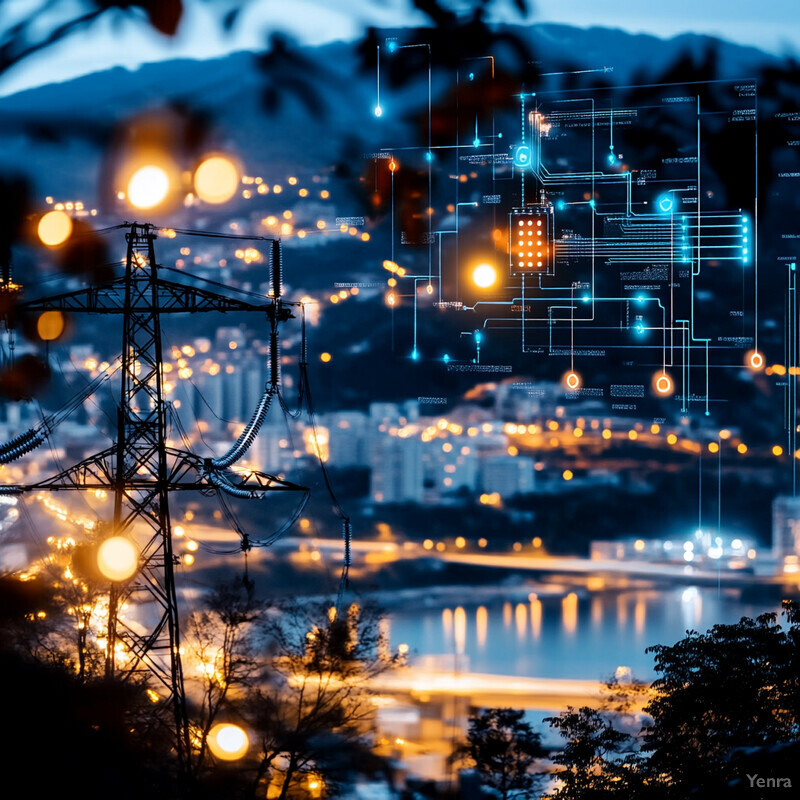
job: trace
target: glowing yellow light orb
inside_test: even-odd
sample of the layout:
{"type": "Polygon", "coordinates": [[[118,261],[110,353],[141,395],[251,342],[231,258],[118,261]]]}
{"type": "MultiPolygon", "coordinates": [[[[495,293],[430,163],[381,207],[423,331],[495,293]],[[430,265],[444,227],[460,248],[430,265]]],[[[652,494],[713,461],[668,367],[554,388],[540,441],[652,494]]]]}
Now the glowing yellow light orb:
{"type": "Polygon", "coordinates": [[[497,281],[497,272],[491,265],[483,263],[475,267],[472,274],[473,282],[480,288],[489,288],[497,281]]]}
{"type": "Polygon", "coordinates": [[[205,202],[212,204],[220,204],[226,202],[233,197],[237,190],[240,178],[235,165],[227,158],[220,156],[213,156],[203,161],[196,170],[194,177],[194,185],[197,196],[205,202]]]}
{"type": "Polygon", "coordinates": [[[660,395],[669,395],[673,393],[674,389],[674,385],[671,377],[664,372],[656,372],[653,377],[653,387],[656,393],[660,395]]]}
{"type": "Polygon", "coordinates": [[[65,326],[65,320],[63,314],[59,311],[46,311],[40,315],[37,321],[37,331],[39,338],[45,341],[52,341],[58,339],[63,333],[65,326]]]}
{"type": "Polygon", "coordinates": [[[55,247],[64,243],[70,236],[73,228],[72,219],[68,214],[60,210],[54,210],[43,215],[39,222],[38,229],[38,235],[43,244],[51,247],[55,247]]]}
{"type": "Polygon", "coordinates": [[[569,371],[563,376],[562,380],[563,384],[570,390],[575,390],[580,387],[581,383],[580,375],[574,371],[569,371]]]}
{"type": "Polygon", "coordinates": [[[127,198],[130,204],[137,208],[146,209],[153,208],[162,202],[167,195],[169,188],[169,179],[167,173],[160,167],[150,165],[139,168],[130,178],[127,188],[127,198]]]}
{"type": "Polygon", "coordinates": [[[746,358],[746,363],[749,368],[755,371],[761,370],[765,364],[765,360],[763,354],[756,350],[748,351],[746,358]]]}
{"type": "Polygon", "coordinates": [[[246,753],[249,747],[249,740],[246,732],[239,726],[227,723],[214,725],[209,732],[207,743],[213,755],[222,760],[232,761],[242,758],[246,753]]]}
{"type": "Polygon", "coordinates": [[[98,550],[97,557],[98,568],[105,577],[113,581],[123,581],[133,576],[137,569],[139,554],[137,548],[129,539],[121,536],[114,536],[104,541],[98,550]]]}

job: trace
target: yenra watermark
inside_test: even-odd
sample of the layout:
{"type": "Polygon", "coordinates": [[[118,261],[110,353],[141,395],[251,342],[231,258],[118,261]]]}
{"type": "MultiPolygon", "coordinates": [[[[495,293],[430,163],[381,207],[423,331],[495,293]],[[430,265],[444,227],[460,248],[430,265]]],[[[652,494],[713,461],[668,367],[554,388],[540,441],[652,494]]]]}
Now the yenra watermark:
{"type": "Polygon", "coordinates": [[[748,774],[746,776],[750,783],[750,788],[792,788],[792,782],[791,778],[785,777],[773,777],[765,778],[761,777],[757,774],[752,775],[748,774]]]}

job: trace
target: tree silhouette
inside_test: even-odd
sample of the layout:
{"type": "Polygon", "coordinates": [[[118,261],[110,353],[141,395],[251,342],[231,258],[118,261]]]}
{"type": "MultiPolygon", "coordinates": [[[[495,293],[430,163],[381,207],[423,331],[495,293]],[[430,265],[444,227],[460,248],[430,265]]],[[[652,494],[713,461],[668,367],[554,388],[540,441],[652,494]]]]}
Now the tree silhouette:
{"type": "Polygon", "coordinates": [[[746,775],[788,779],[797,786],[800,724],[800,674],[797,669],[800,634],[798,604],[785,600],[783,614],[789,624],[784,630],[773,612],[753,619],[744,617],[736,624],[716,625],[704,634],[693,631],[674,645],[656,645],[647,650],[656,654],[655,668],[659,675],[650,688],[651,698],[644,710],[651,718],[636,739],[614,727],[630,709],[631,688],[626,685],[609,686],[618,694],[603,712],[586,707],[568,710],[548,721],[567,742],[553,760],[566,769],[557,774],[562,786],[551,796],[555,800],[587,800],[610,796],[678,800],[702,796],[762,798],[774,795],[775,787],[751,785],[746,775]]]}
{"type": "Polygon", "coordinates": [[[545,719],[566,741],[562,750],[554,756],[553,761],[564,768],[556,773],[561,785],[550,797],[554,800],[590,800],[603,797],[635,797],[641,788],[641,772],[639,760],[631,754],[634,744],[633,737],[616,729],[608,715],[589,707],[582,707],[576,710],[570,707],[559,716],[545,719]]]}
{"type": "Polygon", "coordinates": [[[205,602],[205,608],[190,615],[187,626],[186,648],[196,670],[189,673],[188,694],[195,702],[191,703],[190,714],[196,733],[197,745],[192,757],[191,770],[195,777],[203,773],[208,761],[208,736],[221,712],[235,710],[244,690],[249,684],[259,667],[253,639],[254,628],[264,612],[263,604],[255,600],[252,584],[236,580],[229,583],[221,583],[214,587],[205,602]],[[191,692],[192,682],[199,691],[191,692]]]}
{"type": "Polygon", "coordinates": [[[265,630],[269,655],[263,679],[248,698],[252,727],[260,732],[261,753],[254,781],[255,792],[262,797],[269,784],[278,789],[278,798],[328,795],[334,792],[343,775],[359,763],[366,764],[369,750],[362,742],[362,735],[370,729],[375,708],[371,701],[370,679],[402,663],[402,657],[387,653],[388,643],[380,631],[378,611],[353,605],[340,616],[333,605],[291,601],[267,618],[265,630]]]}
{"type": "Polygon", "coordinates": [[[763,614],[755,619],[743,618],[736,624],[716,625],[703,635],[693,631],[673,646],[657,645],[648,649],[656,655],[655,669],[661,675],[653,684],[654,697],[645,710],[654,720],[645,730],[644,751],[649,752],[648,768],[663,784],[667,798],[687,798],[693,791],[724,792],[732,783],[745,779],[731,755],[738,748],[761,747],[796,742],[800,731],[800,673],[797,668],[800,642],[800,616],[796,602],[784,601],[783,615],[789,623],[788,629],[781,628],[774,613],[763,614]]]}
{"type": "Polygon", "coordinates": [[[537,759],[545,755],[539,736],[524,719],[524,711],[507,708],[490,708],[470,718],[467,736],[468,743],[467,748],[484,785],[492,794],[505,800],[533,797],[540,776],[530,770],[537,759]]]}

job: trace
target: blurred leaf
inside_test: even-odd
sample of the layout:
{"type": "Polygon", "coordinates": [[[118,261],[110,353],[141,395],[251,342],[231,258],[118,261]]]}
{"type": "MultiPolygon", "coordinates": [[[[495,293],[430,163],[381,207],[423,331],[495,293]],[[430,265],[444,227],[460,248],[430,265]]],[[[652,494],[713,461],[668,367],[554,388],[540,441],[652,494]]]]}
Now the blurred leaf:
{"type": "Polygon", "coordinates": [[[11,262],[11,248],[13,243],[21,237],[26,218],[30,211],[30,189],[27,179],[19,175],[5,176],[0,175],[0,269],[6,279],[11,262]]]}
{"type": "Polygon", "coordinates": [[[150,0],[147,2],[143,3],[151,23],[157,30],[166,35],[173,36],[176,32],[182,16],[183,9],[181,0],[150,0]]]}
{"type": "Polygon", "coordinates": [[[73,232],[71,237],[59,252],[60,269],[74,275],[81,275],[95,282],[107,280],[112,276],[112,269],[110,264],[106,242],[84,221],[75,219],[73,223],[73,232]]]}
{"type": "Polygon", "coordinates": [[[230,31],[235,24],[238,17],[241,9],[235,8],[224,15],[223,20],[223,26],[226,31],[230,31]]]}
{"type": "Polygon", "coordinates": [[[93,0],[93,3],[101,13],[113,9],[118,9],[128,13],[131,9],[141,8],[146,13],[150,23],[154,28],[165,35],[172,36],[176,33],[183,11],[182,0],[93,0]]]}
{"type": "Polygon", "coordinates": [[[50,367],[38,356],[29,354],[21,357],[16,362],[0,372],[0,394],[8,399],[15,401],[29,400],[34,398],[45,389],[50,377],[50,367]]]}
{"type": "Polygon", "coordinates": [[[285,94],[292,95],[305,106],[310,113],[317,114],[324,110],[323,94],[319,89],[319,75],[315,63],[299,53],[293,41],[282,34],[275,33],[270,36],[267,51],[258,57],[257,63],[260,70],[269,81],[262,94],[262,102],[266,111],[274,113],[282,106],[285,94]]]}
{"type": "Polygon", "coordinates": [[[457,21],[457,17],[455,13],[446,8],[437,0],[414,0],[414,6],[428,16],[435,25],[440,26],[449,26],[454,25],[457,21]]]}

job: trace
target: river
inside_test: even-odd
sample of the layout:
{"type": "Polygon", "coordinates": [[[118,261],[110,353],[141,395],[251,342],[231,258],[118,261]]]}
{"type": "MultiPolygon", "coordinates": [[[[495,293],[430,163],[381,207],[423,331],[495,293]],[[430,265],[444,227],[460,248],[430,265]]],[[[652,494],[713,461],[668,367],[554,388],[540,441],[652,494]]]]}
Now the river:
{"type": "Polygon", "coordinates": [[[451,601],[449,605],[435,607],[407,604],[391,613],[388,632],[392,648],[407,644],[412,663],[435,660],[440,666],[460,671],[532,677],[606,680],[621,666],[629,668],[634,678],[650,681],[655,677],[653,655],[644,651],[653,644],[674,644],[690,629],[704,632],[717,623],[735,623],[743,616],[754,617],[767,611],[779,611],[779,605],[765,600],[762,606],[742,601],[739,590],[678,586],[667,588],[592,593],[581,596],[568,590],[559,594],[533,593],[523,599],[518,595],[478,602],[465,590],[462,602],[451,601]]]}

